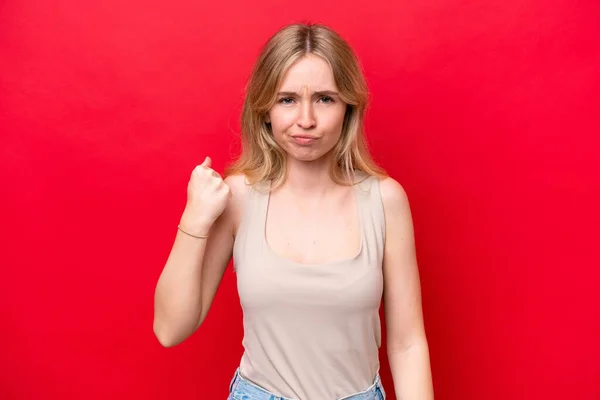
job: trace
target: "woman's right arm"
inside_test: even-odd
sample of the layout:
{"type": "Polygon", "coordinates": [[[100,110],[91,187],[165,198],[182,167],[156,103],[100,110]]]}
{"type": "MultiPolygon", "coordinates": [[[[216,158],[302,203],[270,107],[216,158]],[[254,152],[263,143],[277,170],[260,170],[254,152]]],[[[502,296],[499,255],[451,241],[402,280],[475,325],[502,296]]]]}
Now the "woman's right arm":
{"type": "Polygon", "coordinates": [[[210,167],[211,159],[207,158],[204,163],[194,169],[188,185],[188,200],[180,221],[180,225],[182,229],[196,236],[208,235],[207,239],[192,237],[178,230],[170,253],[156,286],[154,301],[154,333],[161,344],[166,347],[174,346],[182,342],[195,332],[204,320],[211,305],[226,268],[231,259],[234,240],[233,231],[236,209],[229,185],[210,167]]]}

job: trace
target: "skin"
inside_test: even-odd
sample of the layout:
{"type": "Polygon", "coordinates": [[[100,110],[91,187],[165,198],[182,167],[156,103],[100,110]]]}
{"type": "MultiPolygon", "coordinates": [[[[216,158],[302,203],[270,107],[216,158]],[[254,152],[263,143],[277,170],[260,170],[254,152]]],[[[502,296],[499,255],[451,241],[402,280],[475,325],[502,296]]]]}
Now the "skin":
{"type": "MultiPolygon", "coordinates": [[[[291,92],[278,95],[276,104],[270,109],[266,120],[271,126],[275,140],[287,153],[288,177],[283,185],[270,194],[266,233],[267,242],[273,251],[279,255],[300,263],[313,264],[349,258],[357,253],[359,245],[359,224],[352,189],[337,184],[330,178],[328,168],[332,149],[340,138],[343,119],[347,105],[339,98],[332,71],[327,62],[315,55],[307,55],[291,66],[285,74],[279,92],[291,92]],[[314,137],[313,142],[301,144],[294,139],[295,134],[314,137]]],[[[428,348],[423,319],[419,274],[416,257],[412,217],[407,196],[402,186],[391,177],[379,180],[386,225],[386,239],[383,264],[384,282],[384,302],[387,333],[387,351],[397,399],[404,400],[433,400],[433,391],[428,348]]],[[[183,341],[201,325],[209,310],[226,268],[231,259],[234,240],[241,217],[248,188],[242,174],[226,177],[225,182],[231,190],[231,196],[225,210],[210,227],[204,227],[210,234],[207,240],[199,240],[178,233],[170,263],[174,265],[189,264],[191,273],[181,278],[181,282],[200,282],[199,286],[188,289],[200,299],[191,304],[171,308],[185,310],[176,322],[155,323],[155,332],[164,346],[172,346],[183,341]],[[190,265],[190,253],[196,265],[190,265]]],[[[173,293],[180,292],[182,283],[164,284],[173,293]]],[[[165,316],[175,313],[164,311],[165,316]]]]}
{"type": "Polygon", "coordinates": [[[285,75],[274,106],[269,110],[266,120],[271,126],[275,140],[288,154],[289,166],[295,171],[299,167],[303,170],[309,167],[313,169],[323,168],[328,160],[330,151],[340,139],[344,116],[347,106],[341,99],[330,68],[326,61],[316,55],[309,55],[302,58],[289,68],[285,75]],[[315,143],[308,145],[299,145],[293,139],[292,135],[305,135],[318,138],[315,143]]]}
{"type": "Polygon", "coordinates": [[[349,258],[357,254],[360,244],[360,234],[356,205],[352,189],[335,184],[329,176],[328,165],[334,147],[340,138],[347,105],[341,100],[330,68],[326,61],[317,56],[310,55],[301,59],[289,68],[284,76],[275,104],[269,111],[266,121],[270,123],[275,141],[287,152],[288,178],[282,187],[271,193],[266,228],[266,237],[270,247],[281,256],[300,263],[313,264],[349,258]],[[298,135],[316,138],[309,143],[299,143],[293,138],[298,135]],[[324,226],[330,227],[326,229],[318,228],[324,226]]]}

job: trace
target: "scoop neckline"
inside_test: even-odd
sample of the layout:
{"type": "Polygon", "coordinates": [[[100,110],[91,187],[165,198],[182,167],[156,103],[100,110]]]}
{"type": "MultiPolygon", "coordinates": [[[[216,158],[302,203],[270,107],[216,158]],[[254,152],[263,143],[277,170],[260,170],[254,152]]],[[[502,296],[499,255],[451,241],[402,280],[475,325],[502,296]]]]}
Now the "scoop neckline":
{"type": "Polygon", "coordinates": [[[309,269],[310,268],[317,268],[337,265],[352,262],[358,259],[363,253],[365,238],[365,225],[363,222],[363,218],[358,190],[359,185],[367,179],[365,179],[357,183],[353,184],[352,190],[356,209],[355,217],[358,217],[359,227],[360,233],[359,248],[357,252],[354,256],[328,262],[314,263],[303,263],[292,260],[279,254],[272,249],[267,239],[267,223],[271,194],[271,181],[268,181],[268,185],[267,192],[265,196],[265,203],[262,218],[262,232],[261,237],[263,246],[270,255],[278,261],[281,262],[298,267],[309,269]]]}

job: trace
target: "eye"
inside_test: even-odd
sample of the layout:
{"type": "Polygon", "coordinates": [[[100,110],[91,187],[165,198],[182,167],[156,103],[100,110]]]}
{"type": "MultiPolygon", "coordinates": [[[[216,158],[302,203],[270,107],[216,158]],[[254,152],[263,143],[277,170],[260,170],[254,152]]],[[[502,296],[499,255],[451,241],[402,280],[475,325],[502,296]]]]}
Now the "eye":
{"type": "Polygon", "coordinates": [[[292,98],[288,97],[284,97],[280,99],[279,98],[279,103],[286,104],[292,104],[290,103],[294,100],[292,98]]]}
{"type": "Polygon", "coordinates": [[[323,102],[326,103],[333,103],[334,101],[332,97],[328,96],[323,96],[319,99],[323,102]]]}

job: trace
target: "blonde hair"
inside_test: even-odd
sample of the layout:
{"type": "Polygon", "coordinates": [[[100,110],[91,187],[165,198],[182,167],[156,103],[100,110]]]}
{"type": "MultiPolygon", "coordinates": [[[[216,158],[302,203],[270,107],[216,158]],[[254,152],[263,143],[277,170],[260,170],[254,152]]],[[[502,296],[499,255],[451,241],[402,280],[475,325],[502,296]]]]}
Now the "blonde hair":
{"type": "Polygon", "coordinates": [[[236,161],[225,169],[225,176],[241,173],[245,174],[249,184],[262,183],[272,179],[271,189],[276,188],[284,182],[287,176],[286,163],[286,153],[274,140],[270,127],[265,120],[268,110],[273,106],[285,72],[295,61],[308,54],[318,55],[328,62],[333,72],[334,78],[341,98],[347,105],[340,139],[333,149],[333,155],[330,167],[330,174],[335,183],[346,185],[354,184],[354,170],[360,170],[371,176],[386,177],[388,173],[376,164],[369,152],[364,135],[363,123],[368,100],[368,89],[358,60],[348,43],[330,28],[319,24],[292,24],[285,27],[272,36],[264,47],[255,64],[246,88],[246,94],[241,115],[242,151],[236,161]]]}

